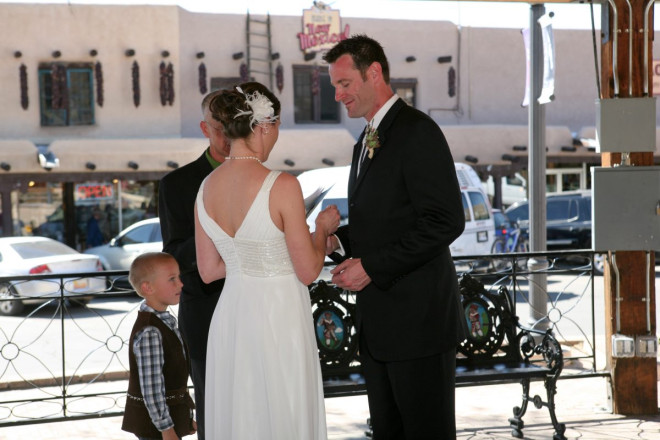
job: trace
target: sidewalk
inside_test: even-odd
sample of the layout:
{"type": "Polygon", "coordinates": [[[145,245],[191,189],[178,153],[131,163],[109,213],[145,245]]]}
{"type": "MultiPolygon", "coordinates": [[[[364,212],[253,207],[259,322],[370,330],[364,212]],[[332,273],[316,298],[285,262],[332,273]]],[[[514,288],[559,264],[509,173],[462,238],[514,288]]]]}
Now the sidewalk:
{"type": "MultiPolygon", "coordinates": [[[[604,377],[559,381],[556,399],[557,416],[560,422],[565,423],[567,427],[565,435],[569,439],[591,440],[624,439],[660,440],[660,415],[641,417],[627,417],[608,413],[607,381],[604,377]]],[[[512,439],[507,420],[511,415],[513,406],[519,406],[521,389],[517,384],[458,388],[456,392],[458,440],[493,440],[512,439]]],[[[106,418],[11,427],[0,429],[0,440],[80,440],[87,439],[130,440],[136,438],[120,430],[121,417],[106,418]]],[[[365,440],[366,421],[368,410],[366,396],[325,399],[329,440],[365,440]]],[[[546,408],[536,409],[531,403],[525,416],[524,438],[530,440],[552,439],[553,431],[546,408]]],[[[534,382],[530,393],[544,395],[545,391],[541,382],[534,382]]],[[[196,436],[188,436],[185,440],[196,440],[196,436]]]]}

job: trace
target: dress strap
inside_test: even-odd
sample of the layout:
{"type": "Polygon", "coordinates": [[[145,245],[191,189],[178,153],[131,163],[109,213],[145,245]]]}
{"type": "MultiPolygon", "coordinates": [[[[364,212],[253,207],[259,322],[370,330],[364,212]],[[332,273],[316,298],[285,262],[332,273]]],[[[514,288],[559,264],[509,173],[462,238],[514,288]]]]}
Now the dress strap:
{"type": "Polygon", "coordinates": [[[274,183],[277,178],[281,173],[281,171],[270,171],[270,172],[267,176],[263,184],[262,189],[263,191],[270,192],[271,189],[274,184],[274,183]]]}

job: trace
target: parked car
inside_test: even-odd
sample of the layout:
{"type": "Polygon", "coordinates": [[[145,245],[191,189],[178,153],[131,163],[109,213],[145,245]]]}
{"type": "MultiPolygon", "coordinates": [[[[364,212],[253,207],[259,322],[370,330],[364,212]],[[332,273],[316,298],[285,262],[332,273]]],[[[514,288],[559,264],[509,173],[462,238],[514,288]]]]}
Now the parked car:
{"type": "MultiPolygon", "coordinates": [[[[546,208],[547,246],[548,250],[581,249],[591,249],[591,191],[580,191],[578,192],[564,193],[546,196],[546,208]]],[[[518,223],[522,229],[529,229],[529,201],[515,203],[504,211],[510,220],[518,223]]]]}
{"type": "Polygon", "coordinates": [[[104,270],[129,270],[132,262],[139,255],[146,252],[157,252],[162,251],[163,245],[160,224],[158,218],[151,218],[137,222],[123,230],[107,244],[90,248],[84,251],[85,254],[92,254],[98,256],[104,270]]]}
{"type": "MultiPolygon", "coordinates": [[[[546,214],[547,250],[591,249],[591,229],[592,225],[591,210],[591,191],[578,191],[546,195],[546,214]]],[[[524,233],[528,233],[529,225],[529,201],[515,203],[504,211],[513,222],[517,222],[524,233]]],[[[604,263],[602,255],[597,255],[594,259],[594,268],[596,272],[602,274],[604,270],[604,263]]]]}
{"type": "MultiPolygon", "coordinates": [[[[0,238],[0,276],[19,276],[41,274],[50,274],[77,273],[101,271],[102,267],[98,257],[91,255],[84,255],[62,243],[46,237],[32,236],[0,238]]],[[[25,281],[21,280],[0,282],[0,315],[12,316],[20,314],[23,310],[25,304],[42,303],[60,295],[60,279],[46,279],[25,281]]],[[[64,296],[75,297],[77,302],[86,303],[90,298],[80,294],[103,292],[106,286],[104,277],[87,277],[83,278],[64,278],[64,296]]]]}

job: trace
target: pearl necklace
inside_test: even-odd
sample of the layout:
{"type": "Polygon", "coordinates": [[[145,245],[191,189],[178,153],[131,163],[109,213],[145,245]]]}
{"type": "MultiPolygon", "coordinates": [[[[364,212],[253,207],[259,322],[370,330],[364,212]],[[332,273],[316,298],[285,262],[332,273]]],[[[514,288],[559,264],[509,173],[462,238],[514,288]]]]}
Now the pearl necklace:
{"type": "Polygon", "coordinates": [[[234,160],[251,159],[256,161],[260,164],[262,164],[262,161],[258,158],[254,156],[226,156],[225,159],[228,160],[234,160]]]}

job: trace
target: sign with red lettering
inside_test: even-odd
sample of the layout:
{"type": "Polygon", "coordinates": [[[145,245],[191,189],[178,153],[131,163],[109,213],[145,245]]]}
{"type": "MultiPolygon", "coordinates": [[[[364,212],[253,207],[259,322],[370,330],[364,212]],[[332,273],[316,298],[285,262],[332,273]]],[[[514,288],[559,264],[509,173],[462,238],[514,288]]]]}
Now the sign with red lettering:
{"type": "Polygon", "coordinates": [[[75,196],[76,204],[80,205],[87,204],[93,204],[100,201],[110,200],[114,200],[114,187],[113,183],[107,182],[102,183],[90,182],[88,183],[76,184],[75,189],[75,196]]]}
{"type": "Polygon", "coordinates": [[[303,11],[303,30],[297,34],[299,41],[301,50],[305,53],[315,52],[332,48],[335,44],[342,40],[347,39],[349,35],[349,26],[346,25],[342,32],[339,11],[333,10],[327,5],[320,1],[316,1],[313,7],[303,11]]]}
{"type": "Polygon", "coordinates": [[[652,86],[653,96],[660,96],[660,60],[652,60],[652,86]]]}

